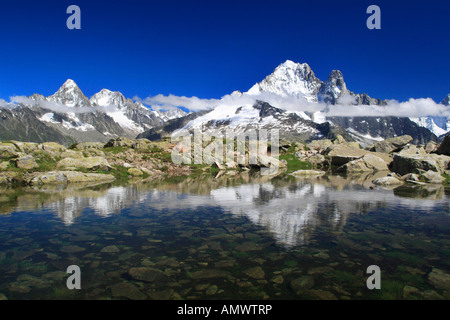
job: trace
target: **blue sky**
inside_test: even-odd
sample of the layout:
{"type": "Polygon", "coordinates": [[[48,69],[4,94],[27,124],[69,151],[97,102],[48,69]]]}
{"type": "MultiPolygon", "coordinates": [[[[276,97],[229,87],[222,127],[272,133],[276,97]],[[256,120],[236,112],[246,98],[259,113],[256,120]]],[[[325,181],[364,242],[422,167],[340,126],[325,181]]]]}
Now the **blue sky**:
{"type": "Polygon", "coordinates": [[[320,79],[325,80],[332,69],[341,69],[350,90],[359,93],[365,92],[376,98],[404,100],[411,98],[432,98],[439,102],[450,90],[450,24],[448,18],[450,11],[450,2],[446,0],[408,1],[353,0],[327,1],[279,0],[275,1],[233,0],[132,1],[112,0],[79,1],[49,0],[30,1],[16,0],[0,2],[0,98],[7,100],[11,96],[38,93],[51,96],[67,78],[74,79],[86,95],[90,96],[104,88],[121,91],[127,97],[138,96],[142,98],[159,94],[206,98],[219,98],[236,90],[245,91],[271,73],[276,66],[288,59],[309,64],[320,79]],[[382,30],[368,30],[366,8],[372,4],[381,6],[382,30]],[[81,8],[81,30],[68,30],[66,8],[74,3],[81,8]]]}

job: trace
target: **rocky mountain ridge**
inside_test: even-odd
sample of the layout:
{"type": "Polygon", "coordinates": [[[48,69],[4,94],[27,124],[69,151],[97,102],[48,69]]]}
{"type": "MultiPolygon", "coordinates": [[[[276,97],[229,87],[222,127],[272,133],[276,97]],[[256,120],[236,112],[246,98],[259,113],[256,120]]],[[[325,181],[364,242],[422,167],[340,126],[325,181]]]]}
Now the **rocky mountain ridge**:
{"type": "Polygon", "coordinates": [[[173,122],[140,134],[139,136],[151,139],[157,137],[154,132],[159,132],[159,136],[166,136],[179,129],[198,130],[210,134],[217,131],[222,132],[230,128],[237,132],[241,132],[250,129],[267,129],[276,128],[280,130],[280,136],[289,140],[309,141],[324,138],[333,138],[333,132],[343,135],[346,139],[358,141],[361,145],[365,146],[384,139],[407,134],[413,136],[413,142],[417,144],[424,144],[430,141],[437,141],[438,137],[427,128],[409,118],[391,117],[326,117],[320,112],[313,112],[293,111],[281,106],[275,107],[264,101],[264,94],[270,94],[285,98],[292,98],[312,104],[319,104],[328,105],[330,109],[337,104],[343,104],[349,107],[365,105],[387,106],[388,101],[374,98],[364,93],[356,94],[348,89],[341,71],[333,70],[324,82],[317,78],[308,63],[298,63],[288,60],[276,68],[271,74],[244,93],[236,91],[229,96],[236,97],[249,96],[262,100],[252,104],[220,104],[211,110],[189,116],[189,120],[173,122]],[[264,112],[259,112],[261,105],[265,105],[264,112]]]}
{"type": "Polygon", "coordinates": [[[157,111],[151,110],[138,101],[135,102],[131,99],[124,97],[122,93],[103,89],[89,99],[73,80],[69,79],[52,95],[48,97],[38,94],[33,94],[17,105],[6,108],[0,108],[0,139],[7,140],[18,140],[36,142],[43,142],[52,141],[68,145],[75,142],[81,142],[96,141],[105,142],[115,137],[123,137],[134,138],[140,133],[164,123],[169,120],[186,115],[181,109],[165,111],[157,111]]]}

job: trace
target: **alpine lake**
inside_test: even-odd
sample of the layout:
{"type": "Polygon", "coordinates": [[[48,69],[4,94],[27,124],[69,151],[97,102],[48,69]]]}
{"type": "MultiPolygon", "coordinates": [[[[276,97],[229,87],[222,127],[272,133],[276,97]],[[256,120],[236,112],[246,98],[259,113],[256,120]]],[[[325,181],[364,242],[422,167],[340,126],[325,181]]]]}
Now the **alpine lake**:
{"type": "Polygon", "coordinates": [[[439,185],[421,187],[401,186],[394,189],[372,188],[367,183],[373,179],[366,176],[350,177],[332,175],[313,178],[298,178],[291,176],[263,177],[257,171],[217,176],[180,177],[123,184],[115,183],[90,186],[72,185],[37,188],[1,188],[0,193],[0,299],[19,300],[99,299],[214,300],[249,299],[253,300],[336,299],[342,300],[379,299],[406,299],[423,300],[450,299],[450,187],[439,185]],[[66,283],[69,276],[66,269],[72,265],[80,266],[81,274],[81,290],[69,290],[66,283]],[[368,266],[378,265],[381,273],[381,289],[368,289],[368,266]]]}

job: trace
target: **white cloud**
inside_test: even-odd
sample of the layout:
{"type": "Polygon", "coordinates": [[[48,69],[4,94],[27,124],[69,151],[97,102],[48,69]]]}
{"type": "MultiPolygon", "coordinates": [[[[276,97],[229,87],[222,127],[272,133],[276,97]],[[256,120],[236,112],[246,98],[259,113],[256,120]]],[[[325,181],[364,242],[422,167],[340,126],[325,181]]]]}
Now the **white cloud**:
{"type": "Polygon", "coordinates": [[[177,96],[173,95],[165,96],[161,94],[153,97],[148,97],[142,101],[143,104],[151,106],[155,110],[170,110],[179,107],[184,107],[192,111],[198,111],[210,108],[220,103],[221,100],[213,99],[201,99],[197,97],[193,97],[177,96]]]}
{"type": "MultiPolygon", "coordinates": [[[[317,103],[311,102],[292,96],[281,96],[273,93],[263,92],[256,95],[251,95],[246,93],[226,95],[220,99],[203,99],[196,97],[191,97],[170,95],[166,96],[161,94],[143,99],[136,96],[132,100],[140,102],[150,107],[154,110],[173,110],[179,107],[183,107],[191,111],[199,111],[220,106],[252,105],[258,100],[267,102],[273,106],[291,112],[307,112],[312,113],[321,112],[323,116],[332,117],[340,116],[347,117],[369,116],[378,117],[394,116],[397,117],[412,117],[435,116],[450,117],[450,107],[434,102],[431,98],[413,99],[403,102],[392,100],[388,101],[387,106],[363,105],[354,106],[354,97],[346,95],[338,99],[338,105],[327,105],[323,103],[317,103]]],[[[74,113],[78,114],[83,113],[100,112],[104,113],[117,111],[116,106],[76,107],[71,107],[58,103],[45,100],[36,100],[23,96],[10,97],[10,102],[0,99],[0,108],[13,108],[20,104],[35,107],[40,107],[54,112],[63,113],[74,113]]]]}
{"type": "Polygon", "coordinates": [[[450,108],[441,104],[434,102],[431,98],[421,99],[411,99],[405,102],[399,102],[395,100],[388,101],[387,106],[363,105],[351,105],[355,102],[355,98],[350,95],[343,96],[339,99],[337,105],[327,105],[323,103],[314,103],[292,96],[282,96],[272,93],[264,92],[257,95],[251,95],[244,93],[241,95],[227,95],[219,99],[201,99],[197,97],[181,97],[173,95],[165,96],[161,94],[153,97],[149,97],[141,101],[145,104],[150,106],[154,109],[169,109],[179,107],[184,107],[192,111],[198,111],[208,109],[219,105],[224,106],[248,105],[253,104],[258,100],[267,102],[273,106],[281,109],[293,112],[311,112],[309,113],[321,112],[327,117],[338,116],[352,117],[363,116],[384,117],[388,116],[405,117],[440,116],[450,117],[450,108]]]}
{"type": "Polygon", "coordinates": [[[338,100],[337,99],[338,104],[343,105],[352,105],[356,103],[356,97],[355,97],[348,93],[346,93],[340,96],[338,100]]]}

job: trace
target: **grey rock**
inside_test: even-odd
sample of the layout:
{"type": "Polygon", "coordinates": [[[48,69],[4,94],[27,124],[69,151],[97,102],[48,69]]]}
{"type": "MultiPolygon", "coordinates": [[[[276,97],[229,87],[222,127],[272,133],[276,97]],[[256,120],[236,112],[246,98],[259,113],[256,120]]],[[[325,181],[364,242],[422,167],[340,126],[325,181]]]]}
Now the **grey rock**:
{"type": "Polygon", "coordinates": [[[38,167],[38,165],[32,155],[25,155],[25,156],[19,157],[19,158],[15,160],[16,166],[21,169],[28,170],[30,170],[38,167]]]}
{"type": "Polygon", "coordinates": [[[110,182],[115,180],[115,177],[113,175],[107,174],[85,173],[73,171],[50,171],[52,172],[40,173],[33,176],[29,183],[33,185],[59,184],[72,183],[95,183],[110,182]]]}
{"type": "Polygon", "coordinates": [[[440,174],[434,171],[427,171],[426,173],[422,174],[422,175],[428,183],[435,184],[440,184],[444,182],[445,180],[445,178],[440,174]]]}
{"type": "Polygon", "coordinates": [[[405,155],[395,154],[394,157],[391,170],[401,175],[404,175],[408,173],[417,173],[419,174],[425,171],[429,171],[429,170],[437,172],[441,174],[448,168],[450,161],[450,157],[445,155],[430,154],[422,155],[405,155]]]}
{"type": "Polygon", "coordinates": [[[373,184],[380,186],[395,186],[402,185],[403,183],[402,181],[394,177],[388,176],[387,177],[379,178],[372,181],[373,184]]]}
{"type": "Polygon", "coordinates": [[[425,147],[425,151],[428,153],[432,153],[437,151],[439,146],[436,142],[432,141],[431,141],[427,143],[425,147]]]}
{"type": "Polygon", "coordinates": [[[304,177],[317,176],[321,176],[325,174],[326,173],[325,171],[315,170],[298,170],[294,172],[289,175],[301,177],[304,177]]]}
{"type": "Polygon", "coordinates": [[[351,161],[342,166],[338,168],[338,172],[339,171],[350,173],[364,172],[383,171],[389,171],[388,167],[385,161],[379,157],[372,154],[367,154],[362,157],[356,160],[351,161]]]}
{"type": "Polygon", "coordinates": [[[403,136],[392,138],[386,139],[386,140],[375,143],[371,149],[370,147],[370,151],[380,152],[385,153],[391,153],[397,151],[401,149],[409,143],[413,141],[412,137],[408,135],[403,135],[403,136]]]}
{"type": "Polygon", "coordinates": [[[100,170],[107,171],[111,170],[111,166],[105,158],[101,157],[91,157],[87,158],[78,159],[70,158],[65,158],[58,162],[57,168],[81,168],[89,170],[100,170]]]}

